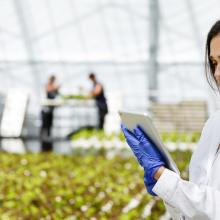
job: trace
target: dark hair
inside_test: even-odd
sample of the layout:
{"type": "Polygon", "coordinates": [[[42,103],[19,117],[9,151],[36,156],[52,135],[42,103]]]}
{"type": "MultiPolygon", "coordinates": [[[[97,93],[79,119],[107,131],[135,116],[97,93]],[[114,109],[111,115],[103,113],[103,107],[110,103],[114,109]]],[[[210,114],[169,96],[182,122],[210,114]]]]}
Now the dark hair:
{"type": "Polygon", "coordinates": [[[210,46],[211,40],[219,34],[220,34],[220,20],[219,20],[213,25],[208,33],[206,43],[205,61],[205,68],[206,78],[210,86],[214,91],[216,86],[219,92],[219,89],[218,84],[214,76],[215,71],[215,67],[212,62],[210,58],[210,46]],[[216,84],[214,85],[213,86],[213,81],[216,84]]]}
{"type": "Polygon", "coordinates": [[[95,79],[95,74],[94,73],[90,73],[89,76],[90,79],[95,79]]]}
{"type": "Polygon", "coordinates": [[[56,80],[56,76],[54,75],[50,75],[49,80],[50,82],[54,82],[56,80]]]}

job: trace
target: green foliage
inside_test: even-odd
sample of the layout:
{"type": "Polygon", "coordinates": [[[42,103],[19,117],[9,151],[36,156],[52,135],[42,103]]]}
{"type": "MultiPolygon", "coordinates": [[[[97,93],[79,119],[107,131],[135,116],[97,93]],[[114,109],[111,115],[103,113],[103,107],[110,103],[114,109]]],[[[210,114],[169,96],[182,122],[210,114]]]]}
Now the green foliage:
{"type": "MultiPolygon", "coordinates": [[[[145,207],[152,197],[147,194],[145,188],[143,181],[143,171],[133,157],[131,158],[114,157],[110,159],[105,156],[93,156],[89,155],[81,156],[77,155],[73,156],[58,155],[53,153],[32,154],[18,155],[14,154],[0,153],[1,166],[0,175],[0,213],[1,219],[70,219],[103,219],[127,219],[142,219],[141,216],[145,207]],[[126,212],[123,212],[124,207],[135,197],[139,198],[140,202],[136,207],[126,212]]],[[[180,170],[185,170],[190,157],[190,152],[179,152],[172,153],[174,158],[180,166],[180,170]]],[[[157,201],[152,211],[151,219],[157,219],[164,211],[164,207],[161,201],[157,201]]]]}
{"type": "MultiPolygon", "coordinates": [[[[94,137],[98,139],[99,140],[110,140],[117,139],[121,141],[126,141],[122,132],[117,133],[113,133],[109,134],[104,133],[104,131],[100,130],[92,129],[94,130],[87,130],[85,129],[78,132],[78,133],[73,135],[71,139],[74,141],[74,140],[83,139],[89,139],[94,137]]],[[[180,142],[193,143],[198,142],[198,141],[200,137],[200,133],[198,132],[180,132],[174,131],[172,132],[164,132],[160,134],[163,141],[164,142],[180,142]]]]}
{"type": "Polygon", "coordinates": [[[82,95],[62,95],[61,98],[67,100],[71,99],[82,100],[86,99],[86,96],[82,95]]]}
{"type": "Polygon", "coordinates": [[[125,140],[124,136],[122,132],[116,133],[107,134],[102,130],[95,129],[89,130],[84,129],[73,135],[71,139],[74,141],[74,140],[83,139],[87,139],[94,138],[94,137],[101,141],[104,140],[109,140],[118,139],[122,141],[126,141],[125,140]]]}
{"type": "Polygon", "coordinates": [[[165,132],[161,133],[161,137],[164,142],[178,142],[193,143],[198,142],[198,141],[200,137],[200,133],[198,132],[180,132],[174,131],[172,132],[165,132]]]}

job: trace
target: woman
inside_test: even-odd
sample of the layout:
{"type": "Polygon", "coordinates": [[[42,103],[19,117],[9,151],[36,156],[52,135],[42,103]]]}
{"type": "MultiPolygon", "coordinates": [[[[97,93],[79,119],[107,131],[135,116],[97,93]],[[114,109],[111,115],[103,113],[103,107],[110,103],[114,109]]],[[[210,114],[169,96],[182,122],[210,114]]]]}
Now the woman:
{"type": "MultiPolygon", "coordinates": [[[[43,139],[47,138],[51,136],[51,132],[53,123],[53,117],[54,107],[52,106],[44,106],[44,107],[41,112],[42,122],[40,134],[42,138],[43,139]]],[[[55,99],[59,93],[59,85],[57,85],[56,81],[56,77],[53,75],[52,74],[49,78],[47,83],[45,87],[46,95],[47,99],[55,99]]]]}
{"type": "MultiPolygon", "coordinates": [[[[166,207],[174,220],[182,220],[186,219],[195,220],[220,220],[220,156],[219,152],[220,142],[220,111],[216,111],[208,120],[204,126],[198,146],[191,159],[189,170],[189,181],[185,181],[174,172],[168,169],[167,169],[162,157],[155,149],[154,145],[145,134],[140,127],[135,128],[133,132],[129,131],[122,124],[122,129],[128,143],[140,164],[144,169],[144,181],[147,189],[150,194],[159,196],[164,202],[166,207]]],[[[212,27],[207,36],[206,49],[206,73],[207,79],[212,88],[220,86],[220,21],[217,21],[212,27]]]]}
{"type": "Polygon", "coordinates": [[[53,75],[51,75],[48,80],[48,83],[46,85],[46,89],[45,87],[47,98],[50,99],[55,99],[59,92],[59,85],[56,84],[56,77],[53,75]]]}

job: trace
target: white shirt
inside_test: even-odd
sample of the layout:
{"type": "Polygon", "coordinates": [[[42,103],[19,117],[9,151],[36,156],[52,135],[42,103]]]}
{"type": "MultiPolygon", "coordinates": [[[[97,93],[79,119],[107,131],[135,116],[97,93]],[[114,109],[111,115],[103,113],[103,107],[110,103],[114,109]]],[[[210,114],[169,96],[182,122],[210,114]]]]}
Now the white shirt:
{"type": "Polygon", "coordinates": [[[153,190],[159,197],[163,199],[168,210],[174,220],[180,220],[184,219],[189,220],[220,220],[220,154],[218,150],[218,147],[220,143],[220,111],[218,111],[208,119],[203,129],[199,143],[197,148],[193,154],[190,164],[189,173],[189,182],[182,179],[174,172],[167,169],[163,172],[153,189],[153,190]]]}

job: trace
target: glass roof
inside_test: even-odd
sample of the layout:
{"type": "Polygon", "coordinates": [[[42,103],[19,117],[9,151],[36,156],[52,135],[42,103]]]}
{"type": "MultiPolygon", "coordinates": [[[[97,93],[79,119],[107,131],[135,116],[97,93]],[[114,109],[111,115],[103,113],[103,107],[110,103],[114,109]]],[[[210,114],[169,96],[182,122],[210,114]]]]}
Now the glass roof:
{"type": "MultiPolygon", "coordinates": [[[[39,89],[41,92],[49,73],[55,73],[63,84],[63,88],[67,90],[85,83],[89,71],[96,71],[102,81],[108,79],[106,87],[108,93],[114,90],[121,91],[128,96],[131,94],[136,95],[145,93],[147,88],[147,67],[150,56],[149,51],[149,35],[151,31],[149,27],[150,5],[150,0],[40,0],[35,1],[30,0],[1,0],[0,5],[0,62],[1,88],[2,92],[11,87],[17,87],[21,86],[29,88],[34,100],[39,100],[39,89]],[[131,86],[134,79],[140,84],[135,92],[131,86]]],[[[180,83],[185,79],[181,74],[187,71],[193,73],[190,78],[192,82],[196,79],[203,80],[201,65],[203,63],[205,42],[206,35],[210,27],[219,17],[220,1],[216,0],[168,0],[164,1],[159,0],[159,26],[158,59],[160,77],[159,82],[160,88],[164,90],[163,79],[163,73],[180,73],[176,80],[180,83]]],[[[204,84],[197,83],[195,89],[201,89],[204,84]]]]}

